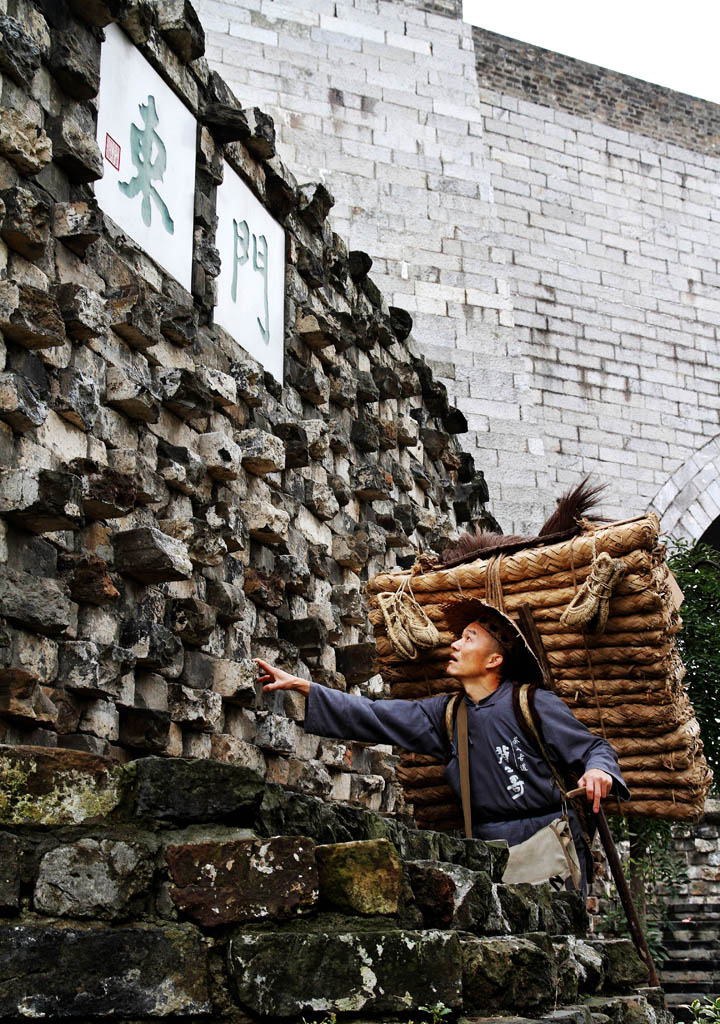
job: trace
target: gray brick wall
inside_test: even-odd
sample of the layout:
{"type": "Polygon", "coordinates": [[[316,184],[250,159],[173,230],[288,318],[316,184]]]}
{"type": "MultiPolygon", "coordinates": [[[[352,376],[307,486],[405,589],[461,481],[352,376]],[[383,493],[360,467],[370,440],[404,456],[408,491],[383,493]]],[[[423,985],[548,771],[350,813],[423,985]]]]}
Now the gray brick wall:
{"type": "Polygon", "coordinates": [[[474,32],[479,80],[503,93],[601,122],[620,131],[639,133],[662,142],[669,142],[711,155],[720,155],[720,107],[690,95],[681,93],[476,27],[474,32]]]}
{"type": "Polygon", "coordinates": [[[719,157],[708,154],[703,125],[720,125],[720,107],[696,100],[704,112],[697,122],[679,123],[687,98],[656,87],[622,76],[475,29],[488,166],[503,245],[512,255],[510,272],[517,337],[532,366],[532,383],[540,392],[540,412],[551,479],[562,485],[580,473],[593,472],[612,483],[608,513],[627,516],[653,506],[662,516],[665,531],[698,537],[718,514],[715,479],[720,467],[718,436],[720,413],[717,286],[720,237],[713,227],[720,216],[719,157]],[[531,103],[517,94],[522,90],[537,100],[531,103]],[[610,124],[603,121],[614,101],[610,124]]]}

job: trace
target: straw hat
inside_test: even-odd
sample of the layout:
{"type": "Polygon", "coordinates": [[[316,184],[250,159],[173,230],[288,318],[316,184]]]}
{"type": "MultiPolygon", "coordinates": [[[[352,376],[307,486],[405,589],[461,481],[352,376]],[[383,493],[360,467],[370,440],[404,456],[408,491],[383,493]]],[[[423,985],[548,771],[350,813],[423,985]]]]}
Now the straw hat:
{"type": "Polygon", "coordinates": [[[458,638],[470,623],[477,622],[502,646],[504,653],[504,675],[520,683],[536,683],[543,684],[542,674],[539,663],[516,624],[506,615],[494,607],[478,599],[457,599],[442,605],[441,609],[450,631],[458,638]]]}

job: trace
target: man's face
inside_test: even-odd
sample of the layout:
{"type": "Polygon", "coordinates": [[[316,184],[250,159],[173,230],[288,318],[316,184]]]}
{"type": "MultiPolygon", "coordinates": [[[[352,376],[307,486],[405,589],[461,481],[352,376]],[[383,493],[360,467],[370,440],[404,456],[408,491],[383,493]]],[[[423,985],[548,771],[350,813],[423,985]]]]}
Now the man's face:
{"type": "Polygon", "coordinates": [[[494,669],[499,669],[503,659],[499,643],[479,623],[475,622],[467,626],[460,637],[451,646],[451,656],[446,670],[447,674],[460,679],[479,677],[494,669]]]}

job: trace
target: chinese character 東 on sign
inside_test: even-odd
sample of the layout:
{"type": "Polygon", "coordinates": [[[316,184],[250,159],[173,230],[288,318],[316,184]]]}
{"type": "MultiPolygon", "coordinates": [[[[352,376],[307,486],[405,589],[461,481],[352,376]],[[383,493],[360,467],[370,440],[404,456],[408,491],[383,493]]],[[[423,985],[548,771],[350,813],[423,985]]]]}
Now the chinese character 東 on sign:
{"type": "Polygon", "coordinates": [[[270,337],[269,326],[268,281],[268,245],[265,235],[251,235],[247,221],[243,220],[239,223],[233,218],[233,242],[234,246],[233,261],[233,274],[231,290],[231,297],[233,302],[237,301],[238,266],[243,266],[248,262],[249,256],[250,239],[252,236],[252,247],[253,255],[252,262],[253,270],[262,274],[264,295],[264,324],[260,317],[256,317],[261,336],[265,344],[269,344],[270,337]]]}
{"type": "Polygon", "coordinates": [[[138,108],[145,125],[143,129],[132,123],[130,129],[130,144],[132,161],[136,168],[136,176],[127,182],[118,182],[118,188],[130,199],[141,193],[142,197],[141,213],[144,224],[149,227],[151,223],[151,198],[157,204],[163,225],[169,234],[174,234],[174,223],[165,203],[152,184],[153,180],[162,181],[165,173],[167,161],[166,147],[156,129],[159,123],[154,96],[148,95],[146,104],[139,104],[138,108]],[[153,162],[153,148],[156,154],[153,162]]]}

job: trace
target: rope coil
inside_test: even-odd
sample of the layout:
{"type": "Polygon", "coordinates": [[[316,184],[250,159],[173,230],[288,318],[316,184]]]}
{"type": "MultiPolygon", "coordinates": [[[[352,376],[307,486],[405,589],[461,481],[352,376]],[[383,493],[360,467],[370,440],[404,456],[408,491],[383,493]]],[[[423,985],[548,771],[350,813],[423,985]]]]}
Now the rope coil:
{"type": "MultiPolygon", "coordinates": [[[[627,566],[621,558],[613,558],[604,551],[597,555],[595,534],[593,534],[593,555],[589,575],[563,613],[560,619],[561,626],[587,627],[587,631],[594,635],[601,635],[605,630],[609,612],[609,603],[614,589],[627,572],[627,566]]],[[[574,571],[574,561],[571,547],[571,564],[574,571]]]]}

